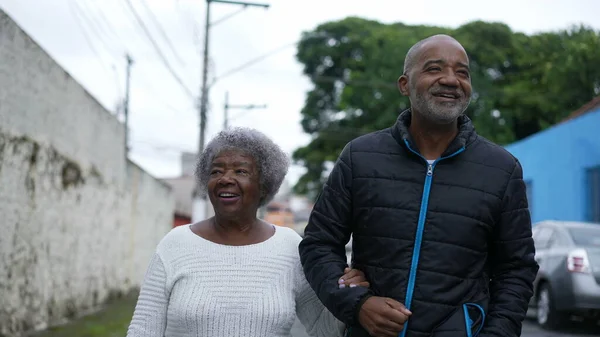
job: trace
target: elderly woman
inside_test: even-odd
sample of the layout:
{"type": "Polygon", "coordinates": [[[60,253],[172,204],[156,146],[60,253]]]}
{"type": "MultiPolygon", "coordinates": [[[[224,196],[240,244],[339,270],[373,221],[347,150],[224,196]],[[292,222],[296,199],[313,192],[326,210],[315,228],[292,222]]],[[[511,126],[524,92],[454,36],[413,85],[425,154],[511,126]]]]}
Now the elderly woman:
{"type": "MultiPolygon", "coordinates": [[[[235,336],[253,337],[288,336],[297,316],[310,336],[342,336],[344,326],[320,302],[306,280],[299,260],[298,245],[302,238],[292,229],[272,225],[257,218],[257,210],[271,200],[278,190],[288,170],[289,162],[284,152],[264,134],[252,129],[232,129],[221,132],[209,143],[199,159],[196,174],[199,184],[207,194],[215,210],[215,216],[195,224],[174,228],[160,242],[147,270],[127,337],[180,336],[230,337],[235,336]]],[[[348,268],[340,281],[340,286],[368,286],[362,273],[348,268]]]]}

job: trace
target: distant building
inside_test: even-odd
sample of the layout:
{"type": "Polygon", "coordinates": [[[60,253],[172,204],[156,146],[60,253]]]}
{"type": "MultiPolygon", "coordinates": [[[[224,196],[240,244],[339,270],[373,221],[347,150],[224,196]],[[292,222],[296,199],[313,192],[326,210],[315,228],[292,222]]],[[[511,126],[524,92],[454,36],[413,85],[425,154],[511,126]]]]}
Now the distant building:
{"type": "Polygon", "coordinates": [[[181,176],[179,177],[163,179],[164,182],[171,186],[171,187],[176,199],[176,205],[173,222],[173,227],[174,227],[191,223],[192,198],[192,194],[194,187],[194,178],[189,176],[181,176]]]}
{"type": "Polygon", "coordinates": [[[269,223],[279,226],[294,228],[294,216],[289,206],[289,203],[285,202],[271,201],[266,207],[266,211],[264,216],[264,220],[269,223]]]}
{"type": "MultiPolygon", "coordinates": [[[[181,175],[177,177],[161,179],[170,186],[175,197],[175,210],[173,220],[173,227],[192,223],[193,197],[193,193],[195,186],[195,180],[194,173],[197,159],[195,153],[185,152],[181,154],[181,175]]],[[[214,213],[213,209],[209,205],[208,210],[208,216],[212,216],[214,213]]]]}
{"type": "Polygon", "coordinates": [[[523,168],[532,218],[534,223],[544,220],[563,220],[596,222],[600,223],[600,96],[585,105],[562,122],[550,128],[515,143],[508,145],[506,149],[518,158],[523,168]]]}
{"type": "Polygon", "coordinates": [[[295,195],[290,198],[290,207],[294,215],[294,226],[296,230],[299,234],[303,235],[305,228],[308,223],[309,218],[311,213],[314,206],[314,202],[306,196],[295,196],[295,195]]]}
{"type": "Polygon", "coordinates": [[[309,199],[304,196],[299,196],[294,194],[289,181],[285,180],[282,185],[278,193],[273,200],[259,211],[259,217],[270,223],[277,225],[291,228],[302,234],[307,223],[313,204],[309,199]]]}

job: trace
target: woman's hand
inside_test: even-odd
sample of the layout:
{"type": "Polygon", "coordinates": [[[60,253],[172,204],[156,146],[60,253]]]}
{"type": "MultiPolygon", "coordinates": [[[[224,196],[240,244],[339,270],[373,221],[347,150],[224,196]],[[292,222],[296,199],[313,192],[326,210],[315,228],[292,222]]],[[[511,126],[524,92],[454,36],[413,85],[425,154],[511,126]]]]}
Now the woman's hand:
{"type": "Polygon", "coordinates": [[[338,282],[340,288],[350,287],[354,287],[359,286],[369,288],[370,285],[366,278],[365,274],[360,270],[347,267],[344,271],[345,274],[340,278],[338,282]]]}

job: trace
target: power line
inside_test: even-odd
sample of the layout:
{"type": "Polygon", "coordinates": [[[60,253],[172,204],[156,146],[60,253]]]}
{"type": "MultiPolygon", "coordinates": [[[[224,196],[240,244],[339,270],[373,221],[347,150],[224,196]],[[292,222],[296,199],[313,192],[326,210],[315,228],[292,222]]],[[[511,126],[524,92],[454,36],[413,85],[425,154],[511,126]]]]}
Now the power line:
{"type": "MultiPolygon", "coordinates": [[[[395,89],[397,85],[395,81],[367,80],[356,80],[350,79],[348,80],[338,77],[319,75],[314,75],[312,76],[307,76],[311,81],[316,82],[329,82],[333,83],[338,82],[342,83],[346,85],[364,86],[395,89]]],[[[214,79],[212,84],[224,77],[232,75],[235,73],[240,71],[251,65],[259,62],[263,60],[269,56],[282,50],[276,50],[268,55],[264,55],[233,69],[214,79]]],[[[274,73],[272,71],[266,70],[259,71],[264,74],[274,73]]],[[[279,70],[275,74],[280,75],[282,74],[279,70]]]]}
{"type": "Polygon", "coordinates": [[[291,47],[296,46],[307,39],[321,38],[328,37],[328,34],[324,33],[312,33],[305,36],[299,41],[297,41],[283,45],[277,48],[259,56],[241,65],[226,72],[219,76],[214,79],[212,84],[218,80],[231,75],[248,67],[280,52],[286,49],[291,47]]]}
{"type": "Polygon", "coordinates": [[[158,143],[153,141],[145,140],[134,140],[133,143],[136,144],[140,145],[144,145],[153,149],[154,150],[164,152],[188,152],[193,153],[194,151],[183,146],[170,144],[166,144],[158,143]]]}
{"type": "Polygon", "coordinates": [[[188,29],[192,34],[192,43],[197,49],[199,55],[203,54],[202,53],[202,41],[199,40],[201,35],[198,22],[196,20],[192,10],[188,8],[184,8],[181,5],[181,1],[176,1],[176,8],[177,14],[180,18],[179,22],[181,27],[182,28],[187,31],[188,29]],[[189,24],[189,28],[185,23],[189,24]]]}
{"type": "MultiPolygon", "coordinates": [[[[111,73],[111,67],[105,64],[101,55],[94,45],[90,36],[87,32],[83,23],[81,16],[77,13],[73,2],[69,1],[68,3],[71,13],[79,27],[82,34],[88,45],[92,51],[95,55],[102,67],[109,73],[111,73]]],[[[113,79],[117,85],[118,95],[121,95],[120,84],[118,80],[118,76],[116,76],[116,71],[113,67],[114,74],[113,79]]]]}
{"type": "MultiPolygon", "coordinates": [[[[142,31],[139,24],[136,25],[134,22],[136,20],[131,20],[131,12],[136,10],[131,10],[131,8],[125,5],[123,1],[118,1],[120,10],[120,14],[125,18],[128,25],[140,38],[140,40],[136,39],[136,42],[144,39],[148,35],[147,31],[142,31]],[[144,37],[141,36],[144,35],[144,37]]],[[[161,100],[159,102],[169,109],[176,112],[181,110],[175,108],[167,103],[161,100]]],[[[162,96],[153,90],[151,91],[155,94],[151,97],[156,98],[162,96]]],[[[142,43],[137,47],[147,47],[147,44],[142,43]]],[[[185,89],[188,88],[184,85],[183,87],[185,92],[189,96],[188,90],[185,89]]],[[[153,82],[154,81],[148,81],[148,78],[141,76],[146,79],[146,84],[153,82]]],[[[131,51],[127,50],[125,51],[129,54],[133,54],[131,51]]],[[[177,81],[180,86],[182,81],[177,81]]],[[[167,66],[167,71],[171,70],[167,66]]],[[[114,31],[109,23],[107,23],[111,28],[114,31]]],[[[139,73],[138,76],[143,74],[139,73]]],[[[155,48],[155,45],[151,46],[155,48]]]]}
{"type": "MultiPolygon", "coordinates": [[[[127,5],[122,1],[116,1],[118,5],[120,14],[129,28],[140,38],[138,39],[134,39],[137,45],[143,49],[148,47],[152,49],[148,44],[143,42],[146,38],[143,32],[138,24],[134,23],[135,20],[132,19],[130,11],[127,5]],[[138,40],[140,43],[139,45],[137,44],[138,40]]],[[[113,12],[111,16],[115,16],[116,12],[113,12]]],[[[133,43],[128,43],[129,46],[133,43]]],[[[137,59],[141,59],[138,56],[137,59]]]]}
{"type": "Polygon", "coordinates": [[[391,81],[389,82],[385,81],[369,80],[352,80],[354,79],[347,80],[337,77],[326,76],[318,75],[308,76],[314,82],[338,82],[342,83],[346,85],[361,86],[373,87],[388,88],[396,88],[397,84],[391,81]]]}
{"type": "Polygon", "coordinates": [[[163,96],[159,94],[155,87],[151,85],[152,82],[147,80],[149,79],[141,72],[137,75],[143,79],[142,83],[144,84],[142,90],[150,96],[155,102],[160,104],[164,107],[170,110],[175,113],[180,113],[185,110],[190,110],[194,109],[193,105],[187,108],[178,108],[174,106],[160,98],[163,96]]]}
{"type": "MultiPolygon", "coordinates": [[[[105,36],[110,35],[103,26],[98,21],[96,16],[92,14],[88,15],[90,11],[86,1],[80,1],[70,0],[75,6],[78,10],[81,15],[88,25],[95,33],[98,38],[106,48],[106,49],[110,51],[114,51],[114,46],[106,42],[104,38],[105,36]],[[81,5],[80,2],[85,4],[87,5],[81,5]],[[84,9],[85,6],[88,10],[84,9]]],[[[107,38],[111,40],[110,36],[107,38]]],[[[121,50],[118,51],[121,52],[121,50]]]]}
{"type": "Polygon", "coordinates": [[[183,81],[177,74],[165,56],[162,52],[161,49],[151,35],[147,27],[135,9],[130,0],[125,0],[125,2],[128,6],[130,10],[133,14],[139,26],[141,27],[149,41],[150,41],[155,51],[159,57],[161,61],[171,75],[177,82],[188,97],[193,100],[194,96],[191,90],[187,87],[183,81]]]}
{"type": "MultiPolygon", "coordinates": [[[[281,46],[261,55],[225,72],[222,74],[214,78],[211,84],[212,86],[217,81],[234,74],[264,60],[289,48],[297,45],[302,41],[298,41],[290,43],[281,46]]],[[[396,82],[377,81],[345,80],[341,78],[319,75],[313,75],[308,77],[315,82],[341,82],[347,84],[363,86],[375,86],[385,88],[396,88],[396,82]]],[[[324,37],[322,35],[315,35],[314,38],[324,37]]]]}
{"type": "Polygon", "coordinates": [[[98,14],[97,19],[103,24],[98,24],[105,27],[104,32],[108,35],[112,35],[112,39],[113,38],[118,41],[121,46],[121,49],[125,50],[125,53],[130,53],[125,46],[124,47],[122,36],[115,30],[113,26],[107,18],[104,13],[102,9],[97,3],[93,1],[95,10],[91,8],[88,1],[82,1],[90,11],[98,14]]]}
{"type": "MultiPolygon", "coordinates": [[[[82,25],[85,23],[88,28],[97,38],[96,40],[100,41],[109,52],[112,48],[107,42],[102,39],[102,35],[97,29],[97,28],[90,18],[83,12],[85,12],[76,1],[72,0],[68,0],[71,10],[73,14],[82,25]]],[[[81,24],[80,29],[84,30],[81,24]]]]}
{"type": "Polygon", "coordinates": [[[210,23],[211,26],[214,27],[220,23],[225,21],[242,12],[246,10],[246,7],[243,7],[237,11],[230,13],[230,14],[223,17],[210,23]]]}
{"type": "Polygon", "coordinates": [[[185,66],[185,62],[181,59],[175,48],[171,43],[170,39],[165,32],[161,24],[154,13],[148,5],[146,0],[140,0],[144,8],[158,30],[164,40],[175,57],[181,66],[185,66]]]}
{"type": "MultiPolygon", "coordinates": [[[[279,77],[279,76],[288,78],[291,76],[300,76],[305,77],[314,82],[331,82],[333,83],[338,82],[346,85],[375,87],[389,89],[396,89],[398,84],[393,80],[388,81],[378,80],[354,80],[350,79],[348,80],[338,77],[318,75],[309,76],[288,70],[279,70],[273,71],[272,69],[258,68],[252,68],[254,69],[245,70],[244,73],[250,73],[253,75],[259,75],[263,77],[279,77]]],[[[218,77],[217,80],[222,78],[218,77]]]]}
{"type": "MultiPolygon", "coordinates": [[[[106,35],[111,35],[119,41],[122,48],[127,55],[130,51],[123,47],[123,43],[121,37],[117,34],[109,20],[103,14],[101,8],[96,6],[94,11],[90,6],[85,6],[91,14],[84,17],[89,26],[92,18],[100,18],[100,20],[108,28],[106,29],[102,28],[102,24],[95,20],[93,20],[95,24],[94,27],[95,27],[94,31],[99,38],[103,37],[102,31],[106,35]],[[99,14],[101,16],[93,15],[95,14],[99,14]],[[110,33],[106,32],[110,30],[110,33]]],[[[178,109],[160,99],[161,95],[154,90],[150,90],[152,95],[148,95],[155,99],[157,103],[159,103],[173,112],[179,112],[183,109],[178,109]]],[[[145,79],[144,84],[149,85],[150,81],[140,72],[141,77],[145,79]]],[[[121,94],[122,92],[122,88],[121,84],[117,79],[117,85],[121,94]]],[[[111,47],[103,40],[101,41],[108,50],[111,47]]],[[[80,5],[79,11],[82,13],[83,9],[80,5]]],[[[133,29],[137,28],[134,24],[133,29]]],[[[146,87],[148,89],[152,89],[154,88],[146,87]]]]}
{"type": "Polygon", "coordinates": [[[298,44],[298,41],[293,43],[284,45],[277,48],[257,57],[246,62],[237,67],[234,68],[218,76],[213,80],[213,84],[218,80],[222,79],[244,69],[252,65],[262,61],[267,58],[281,52],[286,49],[298,44]]]}

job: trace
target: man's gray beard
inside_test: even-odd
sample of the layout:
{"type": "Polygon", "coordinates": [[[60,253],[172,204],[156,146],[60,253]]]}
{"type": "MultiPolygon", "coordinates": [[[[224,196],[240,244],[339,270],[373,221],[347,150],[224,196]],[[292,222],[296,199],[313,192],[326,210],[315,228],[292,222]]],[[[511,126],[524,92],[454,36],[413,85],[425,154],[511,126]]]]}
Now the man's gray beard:
{"type": "Polygon", "coordinates": [[[462,101],[454,103],[449,102],[447,103],[438,103],[433,99],[426,99],[423,95],[417,94],[411,99],[411,103],[415,109],[424,117],[436,124],[440,124],[441,125],[453,123],[459,116],[463,114],[470,104],[470,100],[462,101]]]}

